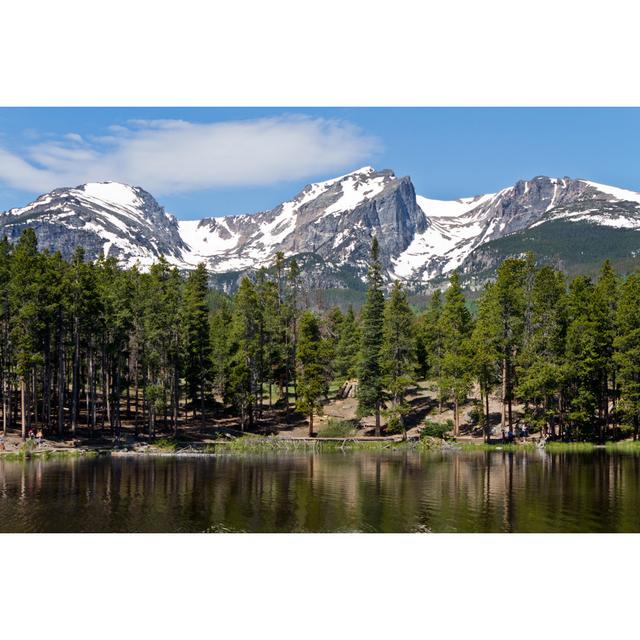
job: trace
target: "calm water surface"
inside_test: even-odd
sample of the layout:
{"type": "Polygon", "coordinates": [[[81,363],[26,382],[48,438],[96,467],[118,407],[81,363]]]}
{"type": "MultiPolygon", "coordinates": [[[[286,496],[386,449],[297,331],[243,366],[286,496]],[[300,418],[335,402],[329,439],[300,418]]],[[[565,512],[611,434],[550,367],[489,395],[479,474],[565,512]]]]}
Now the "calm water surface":
{"type": "Polygon", "coordinates": [[[499,452],[418,454],[413,452],[292,454],[277,456],[213,456],[206,458],[110,458],[12,462],[0,460],[0,531],[5,532],[365,532],[640,532],[640,456],[629,454],[590,453],[550,454],[543,452],[514,453],[499,452]]]}

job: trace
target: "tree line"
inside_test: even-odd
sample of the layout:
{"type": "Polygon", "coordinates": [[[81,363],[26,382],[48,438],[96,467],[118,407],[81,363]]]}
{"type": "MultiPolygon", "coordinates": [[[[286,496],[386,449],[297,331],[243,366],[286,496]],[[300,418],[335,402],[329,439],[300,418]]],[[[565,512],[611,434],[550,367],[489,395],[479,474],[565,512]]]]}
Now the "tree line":
{"type": "Polygon", "coordinates": [[[28,228],[15,245],[0,240],[0,387],[3,434],[18,429],[23,437],[35,426],[50,434],[98,434],[107,429],[118,439],[125,419],[137,434],[176,433],[187,417],[203,423],[214,406],[232,412],[242,430],[254,430],[266,410],[281,409],[285,420],[294,408],[308,416],[310,435],[331,384],[357,378],[359,416],[375,415],[375,433],[404,431],[410,395],[421,378],[432,383],[439,404],[453,406],[455,435],[460,431],[462,410],[475,387],[481,396],[474,409],[474,418],[488,438],[491,431],[490,397],[500,398],[502,428],[513,430],[515,421],[514,405],[519,404],[525,423],[550,435],[580,439],[605,439],[627,427],[637,437],[640,412],[640,274],[620,278],[606,261],[595,281],[581,275],[568,283],[563,273],[549,266],[537,266],[533,257],[506,259],[476,300],[467,301],[457,273],[452,273],[447,290],[434,292],[426,308],[416,312],[403,285],[396,281],[386,293],[376,238],[372,241],[366,298],[360,313],[333,308],[320,312],[303,307],[303,287],[297,262],[278,253],[271,266],[241,280],[238,290],[232,297],[211,290],[204,264],[185,275],[162,258],[144,272],[137,267],[122,270],[113,257],[87,261],[80,247],[67,262],[59,254],[38,250],[35,232],[28,228]]]}
{"type": "Polygon", "coordinates": [[[511,432],[514,428],[514,403],[520,403],[523,423],[550,436],[568,439],[601,441],[629,431],[637,438],[640,419],[640,274],[633,274],[623,279],[616,274],[608,260],[604,262],[596,280],[581,275],[568,282],[562,272],[548,265],[537,266],[533,255],[503,260],[494,282],[487,284],[477,300],[477,309],[473,318],[465,302],[458,275],[454,272],[444,296],[438,291],[434,293],[426,311],[418,319],[421,344],[423,375],[436,380],[439,399],[454,402],[454,432],[459,430],[459,407],[476,383],[481,400],[477,413],[488,438],[490,431],[489,397],[496,393],[501,400],[501,426],[511,432]]]}

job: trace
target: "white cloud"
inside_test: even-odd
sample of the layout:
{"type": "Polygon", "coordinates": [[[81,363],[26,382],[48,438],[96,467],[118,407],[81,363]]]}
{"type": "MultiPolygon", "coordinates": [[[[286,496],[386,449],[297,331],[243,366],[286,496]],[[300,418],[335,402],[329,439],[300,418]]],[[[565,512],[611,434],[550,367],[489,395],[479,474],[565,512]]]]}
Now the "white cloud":
{"type": "Polygon", "coordinates": [[[90,181],[118,181],[142,187],[156,194],[184,192],[207,188],[269,185],[284,180],[295,180],[352,168],[370,157],[377,149],[377,141],[347,122],[303,116],[283,116],[270,118],[209,123],[198,123],[176,120],[138,120],[129,122],[127,127],[116,125],[109,127],[109,135],[83,138],[75,133],[66,134],[58,140],[32,144],[19,153],[0,147],[0,181],[14,188],[36,191],[47,191],[57,187],[73,186],[90,181]]]}

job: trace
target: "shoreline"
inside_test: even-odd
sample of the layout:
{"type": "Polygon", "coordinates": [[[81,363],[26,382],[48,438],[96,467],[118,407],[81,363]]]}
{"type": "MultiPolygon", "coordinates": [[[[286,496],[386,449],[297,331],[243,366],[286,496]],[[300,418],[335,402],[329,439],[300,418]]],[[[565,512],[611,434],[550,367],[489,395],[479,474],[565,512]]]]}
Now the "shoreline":
{"type": "Polygon", "coordinates": [[[543,447],[533,442],[514,443],[510,444],[437,440],[433,438],[402,440],[396,437],[364,438],[282,438],[259,436],[245,436],[241,438],[203,443],[164,443],[157,446],[149,444],[119,447],[49,447],[8,451],[0,451],[0,460],[17,461],[35,459],[45,459],[80,458],[106,456],[121,457],[167,457],[176,458],[209,457],[223,453],[239,455],[246,454],[269,453],[370,451],[374,452],[395,451],[414,451],[420,453],[451,452],[465,453],[472,452],[493,452],[514,453],[540,450],[549,453],[589,453],[601,450],[616,452],[640,452],[640,441],[626,440],[601,444],[585,442],[548,442],[543,447]]]}

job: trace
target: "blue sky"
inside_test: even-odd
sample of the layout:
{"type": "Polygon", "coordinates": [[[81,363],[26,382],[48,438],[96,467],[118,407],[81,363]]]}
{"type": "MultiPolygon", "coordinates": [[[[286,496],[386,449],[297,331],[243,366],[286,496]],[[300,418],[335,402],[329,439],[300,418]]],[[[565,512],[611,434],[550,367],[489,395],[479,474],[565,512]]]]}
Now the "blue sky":
{"type": "Polygon", "coordinates": [[[269,209],[296,194],[306,183],[326,179],[365,165],[393,169],[397,175],[410,175],[419,195],[447,199],[490,192],[535,175],[567,176],[587,179],[640,191],[640,109],[602,108],[134,108],[4,108],[0,110],[0,210],[24,205],[36,196],[58,186],[73,186],[91,180],[117,180],[144,187],[178,218],[188,219],[269,209]]]}

